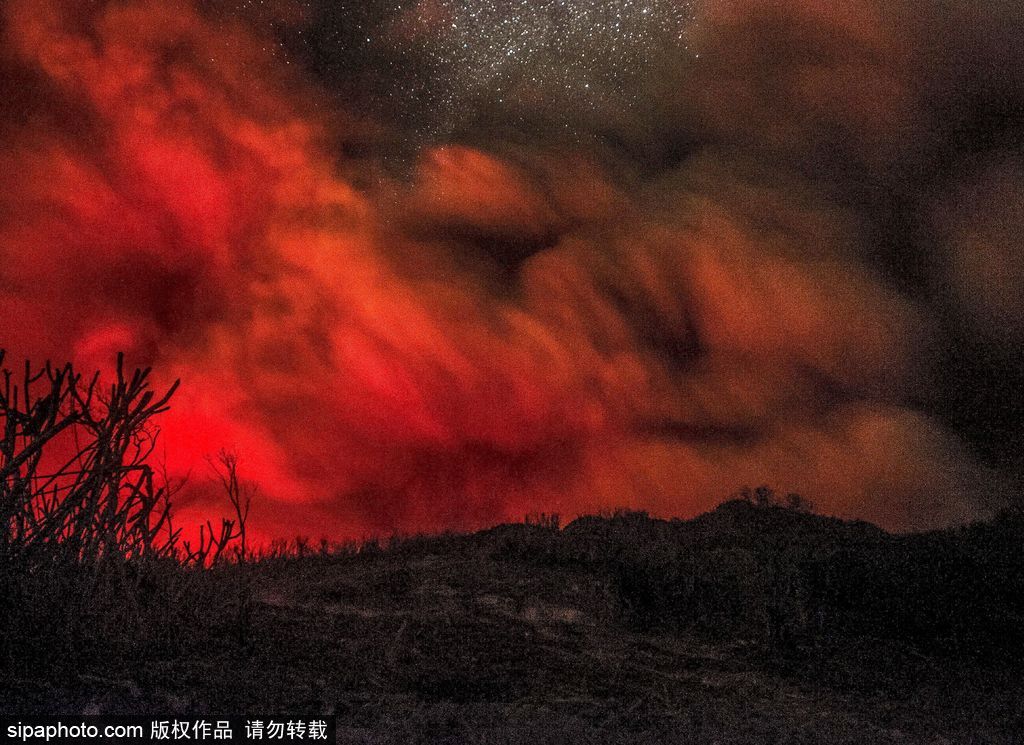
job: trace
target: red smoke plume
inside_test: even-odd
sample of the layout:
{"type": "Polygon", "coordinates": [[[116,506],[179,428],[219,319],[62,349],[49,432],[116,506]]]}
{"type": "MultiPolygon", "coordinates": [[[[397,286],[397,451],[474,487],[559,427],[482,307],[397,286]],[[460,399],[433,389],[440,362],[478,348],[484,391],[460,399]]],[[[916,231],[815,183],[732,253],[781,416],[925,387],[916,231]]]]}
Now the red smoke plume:
{"type": "MultiPolygon", "coordinates": [[[[912,55],[862,4],[826,20],[809,5],[743,2],[706,21],[705,66],[676,82],[709,97],[680,117],[698,120],[717,143],[660,182],[627,186],[595,157],[540,149],[501,156],[457,145],[423,152],[414,181],[361,192],[331,146],[341,125],[306,104],[323,94],[274,58],[266,42],[239,20],[209,17],[185,1],[103,3],[9,0],[4,7],[3,56],[5,111],[0,169],[8,178],[0,199],[0,343],[16,357],[73,359],[79,368],[108,368],[117,350],[183,386],[162,422],[169,466],[174,474],[195,473],[187,516],[213,510],[203,492],[204,457],[224,447],[238,452],[245,475],[261,484],[253,522],[266,535],[464,528],[544,510],[571,513],[624,505],[684,516],[705,509],[745,482],[799,490],[831,512],[905,528],[949,523],[973,515],[972,494],[990,478],[952,433],[905,402],[929,386],[928,355],[938,331],[926,306],[895,289],[858,255],[865,226],[799,173],[764,179],[753,164],[766,153],[796,163],[801,121],[768,117],[752,66],[760,50],[735,45],[736,27],[754,12],[811,34],[822,50],[854,43],[864,56],[781,77],[789,102],[824,122],[841,123],[868,162],[912,158],[905,144],[919,122],[909,82],[870,62],[912,55]],[[522,246],[510,287],[487,249],[522,246]],[[836,101],[824,89],[837,65],[853,90],[836,101]],[[749,158],[719,156],[736,143],[757,143],[749,158]],[[718,90],[701,84],[713,70],[718,90]]],[[[965,293],[985,272],[963,262],[956,267],[965,293]]],[[[981,318],[1000,312],[1001,295],[977,306],[981,318]]]]}

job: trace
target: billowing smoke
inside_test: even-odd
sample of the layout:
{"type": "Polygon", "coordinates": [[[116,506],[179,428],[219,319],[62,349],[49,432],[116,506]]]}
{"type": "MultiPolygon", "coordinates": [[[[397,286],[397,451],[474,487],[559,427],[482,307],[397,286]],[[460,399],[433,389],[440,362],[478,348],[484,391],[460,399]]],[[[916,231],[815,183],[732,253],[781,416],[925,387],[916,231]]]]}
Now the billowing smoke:
{"type": "MultiPolygon", "coordinates": [[[[1020,343],[1024,335],[1024,208],[1024,54],[1017,5],[853,1],[840,8],[802,1],[741,0],[705,4],[680,48],[660,50],[639,82],[642,106],[557,109],[553,101],[521,92],[479,126],[410,148],[399,124],[334,94],[279,49],[254,17],[185,2],[8,0],[3,6],[0,229],[0,344],[15,357],[72,359],[82,368],[108,368],[117,350],[183,386],[162,426],[170,472],[202,481],[206,456],[227,446],[262,490],[253,518],[264,535],[465,528],[544,510],[569,514],[623,505],[683,516],[708,508],[742,484],[767,483],[808,496],[825,512],[871,519],[893,528],[924,528],[968,519],[1000,504],[1019,471],[1017,415],[1024,412],[1020,343]],[[521,121],[527,112],[537,137],[503,136],[502,115],[521,121]],[[401,176],[387,164],[398,151],[409,166],[401,176]]],[[[219,508],[195,485],[189,515],[219,508]]]]}

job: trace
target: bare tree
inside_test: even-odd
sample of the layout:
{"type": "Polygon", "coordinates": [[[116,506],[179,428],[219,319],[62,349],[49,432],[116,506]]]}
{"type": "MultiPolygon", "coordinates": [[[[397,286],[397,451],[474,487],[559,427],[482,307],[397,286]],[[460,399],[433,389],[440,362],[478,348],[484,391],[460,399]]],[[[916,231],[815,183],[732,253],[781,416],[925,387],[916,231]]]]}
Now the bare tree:
{"type": "Polygon", "coordinates": [[[233,544],[235,560],[245,562],[249,556],[249,548],[247,542],[247,522],[255,487],[240,480],[238,473],[238,460],[236,455],[226,450],[221,450],[215,458],[208,458],[217,480],[225,491],[234,512],[234,519],[222,518],[216,531],[211,520],[200,526],[198,545],[193,546],[191,541],[183,541],[184,553],[182,558],[185,562],[201,565],[212,565],[227,557],[226,550],[233,544]]]}

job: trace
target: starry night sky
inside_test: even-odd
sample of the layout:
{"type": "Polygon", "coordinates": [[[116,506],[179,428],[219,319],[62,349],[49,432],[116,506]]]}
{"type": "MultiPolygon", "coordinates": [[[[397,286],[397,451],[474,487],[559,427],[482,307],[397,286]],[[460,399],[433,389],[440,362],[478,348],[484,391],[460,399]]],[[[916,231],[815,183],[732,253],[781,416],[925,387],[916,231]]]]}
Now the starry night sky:
{"type": "Polygon", "coordinates": [[[534,0],[486,0],[423,0],[419,2],[313,3],[303,5],[304,24],[295,26],[273,19],[282,57],[312,70],[326,86],[359,107],[397,123],[409,140],[418,143],[473,138],[482,128],[499,127],[575,140],[607,116],[615,117],[649,104],[642,93],[649,70],[669,55],[676,64],[687,55],[689,29],[695,18],[694,4],[672,0],[534,0]]]}

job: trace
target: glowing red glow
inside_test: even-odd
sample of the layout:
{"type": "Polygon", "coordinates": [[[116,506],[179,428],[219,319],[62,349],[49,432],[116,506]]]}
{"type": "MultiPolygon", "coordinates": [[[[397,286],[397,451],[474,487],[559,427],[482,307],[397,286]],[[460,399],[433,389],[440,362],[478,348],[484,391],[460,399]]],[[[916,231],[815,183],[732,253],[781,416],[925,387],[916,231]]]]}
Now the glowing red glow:
{"type": "MultiPolygon", "coordinates": [[[[249,28],[211,21],[188,2],[61,3],[54,0],[11,0],[5,6],[4,54],[40,80],[35,106],[50,124],[13,123],[11,144],[0,156],[0,172],[16,174],[0,197],[2,345],[14,356],[73,358],[79,368],[108,368],[119,350],[134,364],[153,365],[159,386],[181,377],[183,386],[162,424],[168,468],[174,477],[193,476],[181,499],[182,520],[220,514],[219,496],[205,484],[208,457],[225,447],[238,453],[243,475],[261,485],[252,527],[262,537],[473,527],[542,510],[570,514],[625,505],[685,516],[706,508],[745,482],[802,490],[827,510],[908,525],[919,518],[894,512],[887,493],[911,493],[920,471],[939,476],[937,490],[954,495],[968,476],[940,466],[959,447],[932,424],[897,407],[895,393],[914,367],[913,337],[923,322],[914,307],[853,265],[793,260],[716,199],[678,195],[656,215],[643,198],[629,198],[587,157],[530,154],[531,169],[472,148],[452,146],[424,152],[412,183],[390,184],[369,195],[345,180],[328,145],[328,124],[301,103],[318,93],[278,65],[249,28]],[[480,246],[514,240],[532,247],[503,292],[492,290],[480,246]],[[837,412],[816,410],[825,378],[864,399],[837,412]]],[[[842,217],[825,213],[809,218],[812,233],[844,234],[842,217]]],[[[708,120],[724,132],[741,116],[708,104],[708,120]]],[[[963,517],[954,498],[925,521],[963,517]]],[[[817,92],[821,81],[810,77],[798,84],[817,92]]]]}

